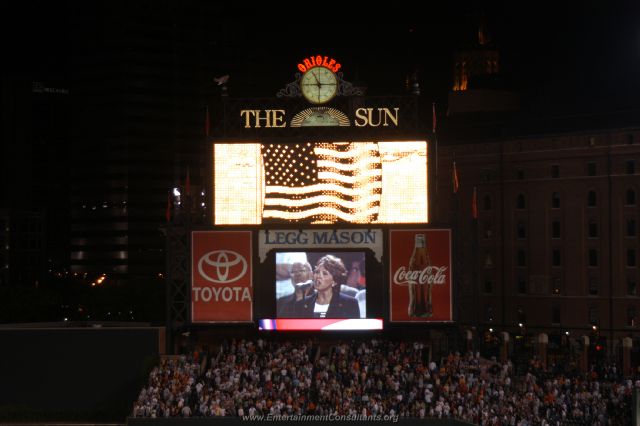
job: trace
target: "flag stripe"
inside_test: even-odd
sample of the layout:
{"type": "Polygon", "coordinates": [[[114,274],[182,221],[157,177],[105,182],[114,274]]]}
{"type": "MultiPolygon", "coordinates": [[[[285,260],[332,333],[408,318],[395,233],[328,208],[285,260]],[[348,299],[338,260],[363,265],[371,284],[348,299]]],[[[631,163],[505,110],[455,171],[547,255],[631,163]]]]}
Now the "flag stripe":
{"type": "Polygon", "coordinates": [[[376,170],[369,170],[365,171],[358,176],[352,176],[340,174],[333,172],[319,172],[318,175],[321,180],[328,180],[326,181],[334,180],[338,182],[344,183],[353,184],[361,182],[367,178],[377,176],[382,177],[382,172],[380,168],[376,170]]]}
{"type": "Polygon", "coordinates": [[[366,211],[360,212],[358,214],[346,213],[334,208],[322,207],[318,207],[312,209],[300,212],[264,211],[264,218],[274,218],[286,220],[297,220],[306,219],[310,217],[334,216],[344,221],[355,221],[359,218],[364,218],[377,213],[378,209],[377,206],[366,211]]]}
{"type": "Polygon", "coordinates": [[[356,197],[362,192],[366,193],[380,191],[382,187],[382,182],[378,181],[374,181],[362,186],[358,189],[356,189],[335,183],[331,183],[317,184],[298,188],[283,186],[267,186],[265,191],[269,194],[278,194],[276,193],[291,195],[307,195],[314,192],[324,193],[327,192],[337,192],[341,193],[346,197],[356,197]]]}
{"type": "Polygon", "coordinates": [[[456,193],[458,192],[459,188],[459,179],[456,164],[455,160],[453,163],[452,181],[453,183],[453,192],[456,193]]]}
{"type": "MultiPolygon", "coordinates": [[[[321,211],[317,209],[324,209],[323,211],[324,219],[328,219],[327,214],[334,220],[337,216],[333,213],[338,213],[346,215],[351,214],[354,218],[357,214],[353,214],[353,209],[341,206],[334,202],[330,207],[327,207],[328,202],[324,201],[323,202],[311,204],[300,208],[295,208],[287,206],[270,206],[271,210],[265,210],[280,216],[284,211],[285,213],[298,214],[298,213],[306,215],[309,211],[321,211]]],[[[365,206],[360,207],[358,211],[359,212],[377,208],[379,206],[365,206]]]]}
{"type": "Polygon", "coordinates": [[[472,218],[477,220],[478,216],[477,197],[477,189],[474,185],[472,199],[472,218]]]}
{"type": "Polygon", "coordinates": [[[315,204],[320,205],[329,201],[337,204],[347,209],[358,208],[363,205],[379,205],[380,200],[377,195],[372,195],[366,198],[356,201],[345,200],[339,197],[327,195],[319,195],[298,200],[294,200],[287,198],[270,198],[265,200],[265,205],[270,206],[274,206],[278,205],[297,208],[311,206],[315,204]]]}
{"type": "Polygon", "coordinates": [[[342,159],[353,160],[355,151],[361,151],[356,154],[372,153],[376,153],[377,150],[365,148],[363,149],[355,149],[351,151],[345,151],[343,147],[338,146],[334,149],[320,147],[316,147],[314,151],[319,156],[325,156],[334,159],[334,161],[337,159],[342,159]]]}
{"type": "Polygon", "coordinates": [[[326,160],[318,160],[317,163],[319,167],[324,167],[329,168],[333,167],[339,170],[352,172],[361,170],[365,168],[370,167],[376,169],[382,168],[381,167],[380,161],[374,157],[366,157],[356,162],[350,163],[344,163],[326,160]]]}
{"type": "Polygon", "coordinates": [[[436,102],[432,103],[432,132],[435,133],[436,133],[436,127],[437,129],[436,123],[437,125],[436,116],[436,112],[435,103],[436,102]]]}

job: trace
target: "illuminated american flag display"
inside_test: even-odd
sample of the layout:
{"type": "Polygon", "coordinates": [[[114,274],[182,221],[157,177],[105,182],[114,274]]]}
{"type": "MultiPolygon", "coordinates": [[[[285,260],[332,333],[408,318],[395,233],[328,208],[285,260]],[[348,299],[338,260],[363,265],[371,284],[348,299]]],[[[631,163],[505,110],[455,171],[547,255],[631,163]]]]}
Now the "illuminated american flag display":
{"type": "Polygon", "coordinates": [[[373,222],[377,219],[380,203],[382,167],[377,143],[304,143],[302,144],[274,144],[262,145],[262,152],[266,186],[263,218],[268,219],[322,223],[333,223],[339,221],[360,223],[373,222]]]}
{"type": "Polygon", "coordinates": [[[259,224],[268,222],[303,223],[428,223],[427,194],[427,146],[425,141],[397,142],[345,142],[268,144],[246,143],[214,143],[214,170],[213,177],[214,199],[214,224],[259,224]]]}

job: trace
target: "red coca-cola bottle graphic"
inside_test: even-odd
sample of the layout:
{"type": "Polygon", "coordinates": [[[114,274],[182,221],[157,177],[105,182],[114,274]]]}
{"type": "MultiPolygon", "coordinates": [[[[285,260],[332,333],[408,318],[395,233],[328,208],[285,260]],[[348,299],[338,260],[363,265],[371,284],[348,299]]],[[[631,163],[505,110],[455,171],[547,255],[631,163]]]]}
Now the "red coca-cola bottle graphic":
{"type": "Polygon", "coordinates": [[[430,317],[433,315],[432,304],[432,290],[430,281],[422,283],[420,277],[426,274],[426,269],[431,266],[428,251],[426,245],[426,239],[425,234],[416,234],[414,248],[409,263],[409,271],[416,273],[411,275],[416,278],[414,282],[410,282],[408,286],[409,290],[409,300],[408,313],[409,317],[430,317]]]}

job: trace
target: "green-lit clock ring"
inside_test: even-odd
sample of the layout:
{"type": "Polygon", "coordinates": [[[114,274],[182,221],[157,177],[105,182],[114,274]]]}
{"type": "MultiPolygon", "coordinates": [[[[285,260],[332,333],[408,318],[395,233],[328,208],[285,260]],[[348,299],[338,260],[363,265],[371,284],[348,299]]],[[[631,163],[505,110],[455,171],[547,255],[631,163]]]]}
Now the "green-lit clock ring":
{"type": "Polygon", "coordinates": [[[338,89],[338,80],[336,76],[332,71],[325,67],[317,66],[306,71],[303,75],[300,81],[300,86],[303,96],[310,102],[314,104],[322,104],[328,102],[336,96],[338,89]]]}

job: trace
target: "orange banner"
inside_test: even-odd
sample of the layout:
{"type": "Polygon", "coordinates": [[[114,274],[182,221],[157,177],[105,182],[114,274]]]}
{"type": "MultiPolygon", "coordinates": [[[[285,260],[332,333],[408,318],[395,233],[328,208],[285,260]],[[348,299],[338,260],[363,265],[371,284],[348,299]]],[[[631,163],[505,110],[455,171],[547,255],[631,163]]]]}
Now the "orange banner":
{"type": "Polygon", "coordinates": [[[390,321],[405,322],[452,322],[452,283],[451,246],[451,231],[447,229],[415,229],[411,230],[390,230],[390,321]]]}
{"type": "Polygon", "coordinates": [[[249,322],[253,321],[252,310],[253,291],[252,282],[252,248],[251,231],[193,231],[192,236],[192,275],[191,298],[191,322],[249,322]]]}

